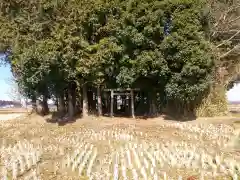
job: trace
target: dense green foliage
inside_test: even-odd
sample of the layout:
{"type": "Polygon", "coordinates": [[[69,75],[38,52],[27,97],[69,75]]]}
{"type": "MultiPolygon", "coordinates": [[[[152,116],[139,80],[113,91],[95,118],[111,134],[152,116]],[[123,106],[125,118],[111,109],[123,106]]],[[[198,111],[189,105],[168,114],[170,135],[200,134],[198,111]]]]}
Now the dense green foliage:
{"type": "Polygon", "coordinates": [[[137,87],[149,91],[155,89],[169,101],[180,102],[183,106],[191,104],[194,108],[199,103],[199,99],[204,96],[212,82],[212,77],[214,70],[214,58],[211,44],[206,38],[207,17],[203,16],[205,2],[197,0],[114,0],[36,0],[0,0],[0,44],[2,52],[10,50],[9,62],[20,86],[28,98],[44,95],[48,97],[57,97],[72,84],[76,84],[79,89],[86,83],[110,88],[125,87],[137,87]]]}

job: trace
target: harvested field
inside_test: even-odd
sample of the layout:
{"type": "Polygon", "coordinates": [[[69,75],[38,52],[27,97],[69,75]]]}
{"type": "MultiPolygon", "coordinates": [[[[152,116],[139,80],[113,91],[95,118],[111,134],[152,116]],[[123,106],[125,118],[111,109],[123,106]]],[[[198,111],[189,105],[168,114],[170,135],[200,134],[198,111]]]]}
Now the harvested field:
{"type": "Polygon", "coordinates": [[[31,111],[24,108],[7,108],[5,109],[0,109],[0,114],[8,114],[12,113],[10,114],[15,113],[25,113],[29,111],[31,111]]]}
{"type": "Polygon", "coordinates": [[[137,179],[151,180],[188,179],[233,179],[237,180],[240,175],[240,152],[235,140],[240,127],[234,123],[238,119],[225,120],[217,121],[216,119],[207,121],[203,119],[191,122],[180,122],[168,121],[161,119],[139,120],[120,118],[103,118],[89,117],[89,119],[80,119],[75,122],[65,124],[59,124],[52,122],[46,122],[42,117],[34,116],[30,116],[25,118],[0,122],[0,154],[1,160],[0,165],[1,179],[7,177],[10,179],[41,179],[45,180],[54,179],[60,179],[64,180],[75,179],[90,179],[94,180],[100,179],[105,180],[112,179],[116,180],[137,179]]]}
{"type": "Polygon", "coordinates": [[[229,104],[228,107],[229,111],[235,113],[240,113],[240,104],[229,104]]]}
{"type": "Polygon", "coordinates": [[[13,119],[18,118],[25,115],[25,113],[14,113],[8,114],[10,113],[6,114],[8,113],[2,114],[0,112],[0,121],[5,120],[3,121],[8,120],[9,120],[13,119]]]}

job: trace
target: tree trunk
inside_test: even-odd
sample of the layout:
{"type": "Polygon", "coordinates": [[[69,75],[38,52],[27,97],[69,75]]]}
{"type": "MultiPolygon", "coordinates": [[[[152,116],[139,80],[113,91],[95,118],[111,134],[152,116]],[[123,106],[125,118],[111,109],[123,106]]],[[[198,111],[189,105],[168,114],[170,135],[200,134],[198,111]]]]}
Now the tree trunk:
{"type": "Polygon", "coordinates": [[[83,118],[87,117],[88,115],[88,104],[87,89],[87,84],[84,84],[83,87],[83,97],[82,95],[83,102],[82,107],[83,105],[82,110],[82,114],[83,118]]]}
{"type": "Polygon", "coordinates": [[[132,89],[131,91],[131,114],[132,118],[135,118],[135,112],[134,109],[135,111],[134,106],[134,93],[132,89]]]}
{"type": "Polygon", "coordinates": [[[128,100],[127,98],[128,104],[127,111],[128,109],[128,111],[126,115],[129,116],[131,116],[131,97],[129,96],[127,96],[128,100]]]}
{"type": "Polygon", "coordinates": [[[60,116],[64,116],[65,112],[66,112],[65,105],[64,94],[61,94],[59,97],[59,112],[60,116]]]}
{"type": "Polygon", "coordinates": [[[77,89],[75,85],[75,83],[72,88],[72,92],[71,90],[72,96],[72,101],[74,109],[74,116],[76,114],[76,110],[77,102],[76,97],[77,99],[76,94],[77,96],[76,92],[77,94],[77,89]]]}
{"type": "Polygon", "coordinates": [[[34,95],[32,98],[31,102],[32,106],[32,112],[35,113],[37,112],[37,106],[36,102],[37,104],[36,100],[36,96],[34,95]]]}
{"type": "Polygon", "coordinates": [[[44,115],[43,111],[43,107],[42,103],[38,98],[36,101],[36,110],[37,114],[41,115],[42,117],[44,115]]]}
{"type": "Polygon", "coordinates": [[[48,99],[46,95],[43,95],[43,99],[42,106],[43,115],[45,115],[49,114],[49,109],[47,99],[48,101],[48,99]]]}
{"type": "Polygon", "coordinates": [[[113,113],[117,111],[117,96],[113,96],[113,100],[114,98],[113,103],[113,113]]]}
{"type": "Polygon", "coordinates": [[[57,97],[55,100],[55,105],[57,109],[57,112],[59,112],[59,99],[57,97]]]}
{"type": "Polygon", "coordinates": [[[71,82],[70,90],[72,102],[73,108],[73,112],[75,116],[76,113],[76,93],[77,89],[76,84],[74,81],[72,84],[71,82]]]}
{"type": "Polygon", "coordinates": [[[93,88],[90,88],[92,89],[87,91],[88,105],[88,109],[89,107],[88,112],[88,113],[93,114],[91,113],[96,113],[96,102],[93,98],[93,88]]]}
{"type": "Polygon", "coordinates": [[[97,97],[98,111],[98,116],[102,116],[102,105],[101,92],[100,86],[98,86],[97,89],[97,97]]]}
{"type": "Polygon", "coordinates": [[[106,113],[109,113],[109,97],[107,92],[104,92],[103,95],[103,103],[104,101],[103,111],[104,115],[106,113]]]}
{"type": "Polygon", "coordinates": [[[149,92],[149,104],[150,108],[149,106],[150,110],[150,116],[155,117],[157,114],[156,99],[156,92],[149,92]]]}
{"type": "Polygon", "coordinates": [[[113,117],[114,101],[113,90],[111,90],[111,97],[110,102],[111,100],[110,111],[110,117],[113,117]]]}
{"type": "Polygon", "coordinates": [[[76,104],[76,111],[74,112],[78,113],[81,113],[82,111],[82,98],[81,91],[77,91],[76,104]]]}
{"type": "Polygon", "coordinates": [[[124,114],[127,114],[127,105],[126,101],[127,103],[126,95],[123,95],[122,98],[122,107],[121,107],[124,114]]]}
{"type": "Polygon", "coordinates": [[[69,86],[68,91],[68,115],[70,119],[73,119],[74,115],[74,109],[73,98],[74,100],[72,90],[72,86],[69,86]]]}
{"type": "Polygon", "coordinates": [[[68,90],[64,91],[64,98],[65,104],[64,102],[65,106],[66,112],[68,112],[68,107],[69,109],[68,104],[68,90]]]}

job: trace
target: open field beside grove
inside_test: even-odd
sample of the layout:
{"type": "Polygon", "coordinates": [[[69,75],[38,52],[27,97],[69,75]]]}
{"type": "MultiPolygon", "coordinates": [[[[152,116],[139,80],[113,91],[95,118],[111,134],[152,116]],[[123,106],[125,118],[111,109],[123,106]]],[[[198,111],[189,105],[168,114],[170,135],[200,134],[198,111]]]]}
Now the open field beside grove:
{"type": "Polygon", "coordinates": [[[0,109],[0,122],[3,121],[14,119],[22,116],[26,114],[27,112],[27,110],[23,108],[10,108],[6,109],[0,109]]]}
{"type": "Polygon", "coordinates": [[[27,113],[29,111],[30,113],[30,110],[28,110],[25,108],[7,108],[5,109],[0,109],[0,115],[5,114],[21,113],[27,113]]]}
{"type": "Polygon", "coordinates": [[[230,104],[232,105],[228,105],[228,107],[229,111],[236,112],[236,113],[240,113],[240,104],[230,104]]]}
{"type": "Polygon", "coordinates": [[[204,179],[208,180],[213,179],[239,179],[240,171],[240,157],[239,138],[236,139],[240,126],[240,119],[235,118],[227,119],[201,119],[189,122],[179,122],[169,121],[161,119],[137,120],[121,118],[103,118],[89,117],[89,119],[78,119],[77,121],[66,124],[60,124],[50,121],[46,122],[47,117],[43,118],[38,116],[33,115],[27,117],[6,121],[0,121],[0,170],[1,174],[0,179],[17,179],[21,180],[40,179],[46,180],[53,179],[60,179],[64,180],[77,179],[99,179],[106,180],[111,179],[118,180],[136,179],[153,180],[204,179]]]}

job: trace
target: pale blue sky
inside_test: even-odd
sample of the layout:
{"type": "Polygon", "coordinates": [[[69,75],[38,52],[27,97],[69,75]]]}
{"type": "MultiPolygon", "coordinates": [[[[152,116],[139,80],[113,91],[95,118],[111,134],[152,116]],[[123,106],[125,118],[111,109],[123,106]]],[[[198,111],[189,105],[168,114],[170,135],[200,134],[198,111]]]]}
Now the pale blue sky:
{"type": "MultiPolygon", "coordinates": [[[[11,100],[11,99],[8,94],[9,94],[11,87],[10,88],[11,84],[9,81],[11,79],[12,75],[9,66],[0,65],[0,100],[11,100]]],[[[240,101],[240,84],[236,84],[227,94],[228,100],[233,101],[240,101]]]]}
{"type": "Polygon", "coordinates": [[[3,65],[2,67],[0,64],[0,100],[10,100],[10,98],[8,94],[9,91],[10,93],[10,80],[12,76],[10,69],[10,67],[8,66],[3,65]]]}
{"type": "Polygon", "coordinates": [[[227,92],[227,96],[229,101],[240,101],[240,83],[236,84],[235,85],[235,86],[227,92]]]}

